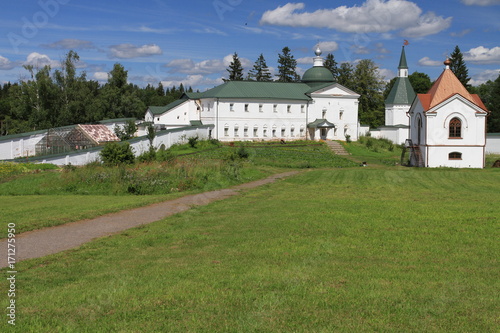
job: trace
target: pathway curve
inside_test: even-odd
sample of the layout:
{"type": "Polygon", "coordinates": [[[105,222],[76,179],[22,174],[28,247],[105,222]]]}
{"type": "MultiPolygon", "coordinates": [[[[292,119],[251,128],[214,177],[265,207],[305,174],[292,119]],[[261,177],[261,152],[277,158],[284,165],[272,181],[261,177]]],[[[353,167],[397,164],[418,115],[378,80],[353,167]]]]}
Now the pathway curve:
{"type": "MultiPolygon", "coordinates": [[[[169,216],[188,210],[192,207],[206,205],[212,202],[225,199],[238,194],[241,190],[253,188],[276,181],[276,180],[297,174],[298,170],[277,174],[261,180],[243,184],[227,189],[218,190],[191,195],[147,206],[106,215],[91,219],[74,222],[61,225],[23,233],[16,236],[15,246],[16,250],[15,258],[17,262],[27,259],[41,257],[77,247],[94,239],[120,232],[127,229],[161,220],[169,216]]],[[[7,251],[7,239],[1,239],[0,244],[1,253],[0,258],[0,268],[7,267],[7,259],[5,255],[7,251]]]]}

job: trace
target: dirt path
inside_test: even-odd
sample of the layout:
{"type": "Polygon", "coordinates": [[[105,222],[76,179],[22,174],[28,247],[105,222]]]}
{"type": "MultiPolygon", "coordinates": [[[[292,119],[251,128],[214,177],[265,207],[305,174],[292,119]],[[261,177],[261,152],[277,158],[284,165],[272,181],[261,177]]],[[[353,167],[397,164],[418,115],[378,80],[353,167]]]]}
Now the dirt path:
{"type": "MultiPolygon", "coordinates": [[[[205,205],[215,201],[222,200],[238,194],[241,190],[254,188],[298,173],[298,171],[292,171],[271,176],[265,179],[239,185],[231,188],[191,195],[143,207],[106,215],[92,219],[79,221],[53,227],[28,232],[17,235],[15,245],[16,251],[15,258],[16,262],[27,259],[41,257],[77,247],[94,239],[123,231],[127,229],[157,221],[180,212],[187,211],[192,207],[205,205]]],[[[7,239],[1,239],[0,244],[0,268],[7,267],[7,239]]]]}

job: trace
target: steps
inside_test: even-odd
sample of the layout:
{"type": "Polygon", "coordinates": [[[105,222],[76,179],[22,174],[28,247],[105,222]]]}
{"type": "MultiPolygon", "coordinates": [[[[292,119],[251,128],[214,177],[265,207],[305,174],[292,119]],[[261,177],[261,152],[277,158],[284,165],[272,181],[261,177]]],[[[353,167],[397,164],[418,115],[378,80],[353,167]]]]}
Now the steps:
{"type": "Polygon", "coordinates": [[[349,155],[349,154],[339,142],[333,141],[326,141],[327,144],[334,153],[338,155],[349,155]]]}

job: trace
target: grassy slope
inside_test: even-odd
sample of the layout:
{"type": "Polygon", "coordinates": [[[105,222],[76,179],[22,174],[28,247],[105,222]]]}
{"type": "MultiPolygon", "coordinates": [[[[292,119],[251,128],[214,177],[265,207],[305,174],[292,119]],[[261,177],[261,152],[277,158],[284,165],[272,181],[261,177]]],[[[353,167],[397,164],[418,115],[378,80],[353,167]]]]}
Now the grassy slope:
{"type": "MultiPolygon", "coordinates": [[[[249,191],[243,195],[192,210],[162,221],[88,244],[77,250],[18,264],[18,299],[20,303],[18,329],[23,332],[221,332],[251,332],[256,331],[295,332],[492,332],[498,329],[498,271],[500,199],[498,195],[500,173],[495,170],[410,169],[406,168],[377,169],[363,168],[310,171],[284,181],[249,191]]],[[[1,280],[0,289],[7,290],[6,280],[1,280]]],[[[6,324],[4,319],[0,325],[2,331],[6,324]]]]}

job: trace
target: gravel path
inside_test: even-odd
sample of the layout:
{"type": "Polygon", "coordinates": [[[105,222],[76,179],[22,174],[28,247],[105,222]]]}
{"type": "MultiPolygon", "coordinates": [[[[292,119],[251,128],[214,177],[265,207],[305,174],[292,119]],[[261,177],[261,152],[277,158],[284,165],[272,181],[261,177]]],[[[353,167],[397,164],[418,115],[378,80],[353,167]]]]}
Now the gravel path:
{"type": "MultiPolygon", "coordinates": [[[[265,179],[239,185],[231,188],[191,195],[143,207],[106,215],[92,219],[79,221],[28,232],[17,235],[15,244],[16,252],[15,256],[16,262],[27,259],[41,257],[77,247],[96,238],[114,234],[130,228],[160,220],[172,215],[188,210],[192,207],[206,205],[212,202],[225,199],[238,194],[242,190],[256,187],[273,182],[278,179],[284,178],[298,173],[296,170],[271,176],[265,179]]],[[[7,267],[7,239],[1,239],[0,244],[0,268],[7,267]]]]}

